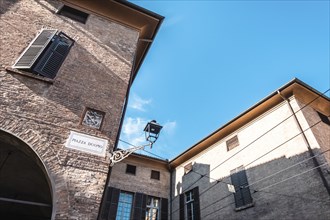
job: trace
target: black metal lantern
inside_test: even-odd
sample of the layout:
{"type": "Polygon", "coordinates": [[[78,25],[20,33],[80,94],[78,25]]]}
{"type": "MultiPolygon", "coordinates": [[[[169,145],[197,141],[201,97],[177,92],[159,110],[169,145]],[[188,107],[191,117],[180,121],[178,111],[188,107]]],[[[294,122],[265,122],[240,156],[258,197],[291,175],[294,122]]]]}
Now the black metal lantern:
{"type": "Polygon", "coordinates": [[[158,138],[160,131],[162,128],[162,126],[157,123],[156,120],[151,120],[153,121],[148,122],[145,128],[144,128],[146,140],[147,142],[148,140],[149,144],[141,145],[143,146],[138,146],[124,150],[117,150],[110,153],[110,165],[111,167],[115,165],[114,164],[124,159],[130,155],[131,154],[139,150],[143,150],[146,146],[150,146],[151,149],[152,147],[152,146],[158,138]]]}
{"type": "Polygon", "coordinates": [[[162,128],[162,126],[157,123],[156,120],[151,120],[153,121],[148,122],[145,128],[144,128],[146,140],[150,142],[150,147],[152,147],[152,146],[158,138],[160,131],[162,128]]]}

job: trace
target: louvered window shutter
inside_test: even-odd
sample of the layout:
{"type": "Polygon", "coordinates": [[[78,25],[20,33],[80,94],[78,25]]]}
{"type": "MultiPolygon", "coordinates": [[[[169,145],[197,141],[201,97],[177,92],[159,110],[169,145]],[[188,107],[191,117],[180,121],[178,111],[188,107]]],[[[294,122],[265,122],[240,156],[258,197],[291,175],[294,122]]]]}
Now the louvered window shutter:
{"type": "Polygon", "coordinates": [[[244,205],[251,204],[252,202],[252,198],[251,196],[249,187],[245,187],[248,186],[248,182],[245,170],[240,170],[242,171],[238,172],[238,178],[240,182],[241,189],[241,193],[243,198],[244,205]]]}
{"type": "Polygon", "coordinates": [[[235,187],[236,193],[234,193],[235,198],[236,208],[238,208],[252,203],[252,198],[251,196],[249,187],[244,187],[248,185],[248,182],[245,169],[239,168],[238,169],[239,171],[231,175],[231,179],[232,183],[235,187]]]}
{"type": "Polygon", "coordinates": [[[180,202],[179,200],[180,205],[179,207],[180,209],[179,214],[180,212],[180,220],[184,220],[185,218],[184,219],[185,209],[185,196],[183,192],[181,195],[180,193],[180,202]]]}
{"type": "Polygon", "coordinates": [[[198,220],[202,219],[200,217],[200,206],[199,195],[199,191],[198,187],[196,187],[193,189],[194,203],[194,214],[195,218],[193,219],[198,220]]]}
{"type": "Polygon", "coordinates": [[[117,212],[118,202],[119,200],[120,190],[112,187],[108,187],[106,190],[105,199],[104,206],[103,204],[101,215],[101,220],[115,220],[117,212]]]}
{"type": "Polygon", "coordinates": [[[33,70],[35,72],[43,76],[54,79],[59,69],[67,55],[70,49],[74,42],[74,41],[63,33],[60,33],[60,34],[54,37],[51,43],[51,44],[33,70]]]}
{"type": "Polygon", "coordinates": [[[138,191],[135,195],[133,217],[132,219],[137,220],[145,220],[146,210],[146,195],[141,193],[138,193],[138,191]]]}
{"type": "Polygon", "coordinates": [[[42,53],[55,34],[56,34],[57,30],[51,29],[42,29],[40,33],[35,37],[26,49],[25,49],[16,62],[13,66],[13,68],[22,69],[31,69],[33,65],[42,53]]]}
{"type": "Polygon", "coordinates": [[[162,198],[161,201],[161,213],[160,217],[161,215],[160,219],[163,220],[167,220],[168,218],[168,199],[164,198],[162,198]]]}

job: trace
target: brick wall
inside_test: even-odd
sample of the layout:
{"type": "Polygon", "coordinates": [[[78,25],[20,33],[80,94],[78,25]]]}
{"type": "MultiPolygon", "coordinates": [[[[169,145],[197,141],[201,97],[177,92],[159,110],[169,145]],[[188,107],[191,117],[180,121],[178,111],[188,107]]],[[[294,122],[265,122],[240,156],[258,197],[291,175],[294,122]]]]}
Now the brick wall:
{"type": "Polygon", "coordinates": [[[70,131],[74,131],[103,138],[109,141],[108,151],[112,148],[117,135],[138,37],[138,32],[94,15],[90,15],[85,25],[54,13],[61,4],[57,1],[37,1],[26,0],[16,1],[2,0],[0,6],[1,19],[0,26],[1,33],[0,38],[1,43],[0,60],[1,64],[0,79],[0,129],[11,133],[21,139],[34,149],[45,165],[48,171],[54,187],[53,209],[57,219],[93,219],[97,217],[99,205],[104,187],[108,170],[109,160],[108,154],[104,157],[97,156],[66,148],[64,145],[69,135],[70,131]],[[18,73],[10,68],[23,50],[24,50],[42,27],[54,28],[62,31],[76,40],[68,55],[54,80],[46,80],[29,73],[18,73]],[[105,112],[105,117],[102,128],[97,130],[80,124],[86,106],[105,112]]]}
{"type": "Polygon", "coordinates": [[[151,159],[145,158],[141,158],[131,155],[131,156],[118,163],[113,166],[109,183],[109,186],[132,192],[140,192],[157,197],[167,198],[169,197],[170,173],[167,165],[165,161],[159,162],[151,159]],[[134,175],[126,173],[127,164],[131,165],[136,166],[136,174],[134,175]],[[151,170],[160,171],[160,180],[156,180],[151,178],[151,170]]]}

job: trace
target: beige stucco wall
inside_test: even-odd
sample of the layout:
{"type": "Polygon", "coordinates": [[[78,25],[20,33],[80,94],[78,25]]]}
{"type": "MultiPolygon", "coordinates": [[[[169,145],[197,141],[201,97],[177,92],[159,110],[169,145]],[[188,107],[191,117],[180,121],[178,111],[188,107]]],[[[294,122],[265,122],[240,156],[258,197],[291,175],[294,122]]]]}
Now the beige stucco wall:
{"type": "MultiPolygon", "coordinates": [[[[322,218],[329,216],[330,212],[325,202],[316,202],[317,200],[324,201],[329,198],[316,170],[312,170],[314,166],[312,160],[307,160],[299,165],[293,166],[309,157],[308,148],[286,102],[282,102],[278,105],[208,148],[189,160],[177,167],[173,175],[173,194],[172,215],[173,219],[179,219],[180,206],[178,194],[189,190],[196,186],[199,186],[201,219],[251,219],[255,218],[264,219],[282,218],[294,219],[322,218]],[[234,198],[228,190],[227,183],[231,183],[230,176],[230,171],[242,165],[245,167],[249,184],[257,182],[250,187],[255,206],[238,212],[234,211],[235,207],[234,198]],[[237,134],[240,145],[227,153],[226,141],[237,134]],[[192,162],[194,171],[184,175],[184,166],[192,162]],[[286,181],[284,180],[306,171],[306,173],[286,181]],[[277,172],[281,173],[260,181],[259,180],[277,172]],[[280,172],[290,166],[294,167],[280,172]],[[263,188],[265,192],[258,191],[263,188]]],[[[316,152],[320,150],[320,146],[314,137],[303,115],[295,98],[291,97],[290,102],[297,114],[298,119],[303,123],[303,129],[307,129],[306,134],[310,139],[312,147],[316,152]]]]}

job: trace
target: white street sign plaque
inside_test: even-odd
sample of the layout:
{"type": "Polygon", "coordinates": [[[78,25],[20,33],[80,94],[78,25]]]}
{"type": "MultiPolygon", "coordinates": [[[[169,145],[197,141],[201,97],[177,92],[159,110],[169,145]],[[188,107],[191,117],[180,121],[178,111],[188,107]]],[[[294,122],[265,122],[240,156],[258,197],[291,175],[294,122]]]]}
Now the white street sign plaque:
{"type": "Polygon", "coordinates": [[[70,134],[68,139],[65,145],[66,147],[77,150],[96,155],[105,157],[106,149],[108,144],[108,140],[84,134],[72,131],[70,131],[70,134]]]}

